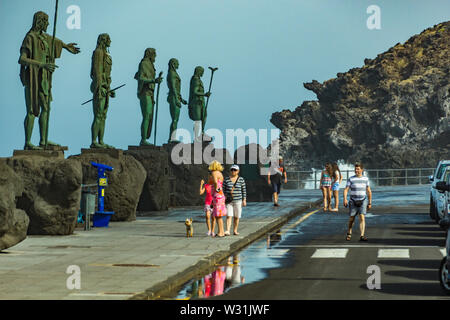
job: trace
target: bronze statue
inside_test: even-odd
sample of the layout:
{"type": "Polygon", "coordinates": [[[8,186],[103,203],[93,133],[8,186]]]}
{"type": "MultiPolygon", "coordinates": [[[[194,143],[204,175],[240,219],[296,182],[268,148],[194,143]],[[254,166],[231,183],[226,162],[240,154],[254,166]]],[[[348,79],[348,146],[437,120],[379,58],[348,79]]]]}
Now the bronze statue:
{"type": "Polygon", "coordinates": [[[138,71],[135,75],[135,79],[138,80],[138,84],[137,95],[139,99],[143,118],[141,125],[141,139],[140,144],[141,146],[150,145],[152,144],[146,141],[146,140],[150,138],[152,128],[153,114],[153,107],[155,103],[154,94],[155,84],[158,84],[162,82],[162,77],[155,78],[156,73],[154,65],[156,57],[156,50],[153,48],[147,48],[145,51],[144,56],[139,65],[138,71]]]}
{"type": "Polygon", "coordinates": [[[110,91],[111,79],[112,60],[108,49],[111,43],[111,40],[108,34],[104,33],[98,36],[97,45],[92,55],[91,74],[92,83],[91,84],[90,89],[93,94],[93,109],[94,117],[91,129],[92,139],[91,148],[115,148],[106,144],[103,142],[106,118],[109,105],[109,98],[115,98],[115,91],[110,91]]]}
{"type": "Polygon", "coordinates": [[[32,27],[26,35],[21,46],[19,64],[21,64],[20,75],[21,82],[25,88],[25,97],[27,113],[24,121],[25,135],[24,150],[40,150],[48,146],[60,146],[48,140],[48,127],[50,108],[50,103],[52,100],[52,74],[58,66],[54,64],[54,60],[61,57],[62,48],[73,54],[78,54],[80,50],[75,43],[66,44],[62,41],[46,33],[49,24],[48,20],[48,16],[45,12],[39,11],[34,14],[32,27]],[[31,139],[35,117],[39,117],[40,137],[39,147],[35,146],[31,143],[31,139]]]}
{"type": "Polygon", "coordinates": [[[170,127],[169,142],[180,142],[176,140],[176,132],[181,108],[181,104],[187,105],[187,101],[182,98],[181,93],[181,80],[176,70],[178,69],[179,63],[177,59],[171,58],[168,64],[168,68],[167,83],[169,91],[167,99],[170,107],[170,112],[172,120],[170,127]]]}
{"type": "Polygon", "coordinates": [[[192,77],[190,82],[189,109],[189,115],[190,119],[194,121],[194,141],[200,140],[203,133],[203,125],[206,120],[205,96],[208,97],[212,94],[210,92],[204,93],[204,88],[201,79],[204,73],[204,69],[200,66],[197,66],[192,77]]]}

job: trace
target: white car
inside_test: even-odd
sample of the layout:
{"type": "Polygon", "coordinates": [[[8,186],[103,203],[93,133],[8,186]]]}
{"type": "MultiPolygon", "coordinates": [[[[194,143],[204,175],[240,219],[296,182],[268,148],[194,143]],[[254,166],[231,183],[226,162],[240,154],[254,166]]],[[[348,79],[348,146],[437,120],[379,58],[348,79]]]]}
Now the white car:
{"type": "MultiPolygon", "coordinates": [[[[429,177],[431,183],[430,202],[430,217],[439,223],[440,219],[443,217],[442,210],[439,212],[438,203],[443,203],[443,197],[442,193],[438,192],[435,187],[437,182],[442,181],[447,168],[450,167],[450,160],[443,160],[438,163],[434,175],[429,177]]],[[[439,205],[442,206],[442,204],[439,205]]]]}
{"type": "Polygon", "coordinates": [[[446,256],[442,259],[439,271],[439,277],[441,286],[447,294],[450,294],[450,278],[448,273],[450,265],[450,238],[449,234],[450,232],[449,228],[450,224],[450,215],[449,217],[450,209],[450,167],[447,167],[446,172],[443,174],[446,175],[446,180],[436,183],[436,188],[437,192],[445,195],[444,210],[444,218],[441,219],[439,223],[442,229],[447,230],[446,250],[445,248],[446,256]]]}
{"type": "MultiPolygon", "coordinates": [[[[439,221],[443,219],[447,219],[449,218],[448,213],[449,215],[449,200],[450,194],[449,192],[444,190],[439,190],[443,187],[439,188],[436,187],[436,211],[438,218],[439,221]]],[[[441,182],[437,183],[436,185],[444,183],[446,184],[450,184],[450,166],[447,166],[442,177],[442,178],[441,182]]]]}

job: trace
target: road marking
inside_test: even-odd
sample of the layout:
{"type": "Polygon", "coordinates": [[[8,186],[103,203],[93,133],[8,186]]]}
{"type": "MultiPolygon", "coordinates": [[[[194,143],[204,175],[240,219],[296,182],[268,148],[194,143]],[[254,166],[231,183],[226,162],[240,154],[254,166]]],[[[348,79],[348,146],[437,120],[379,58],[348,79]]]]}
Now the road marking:
{"type": "MultiPolygon", "coordinates": [[[[359,245],[346,245],[342,244],[344,245],[277,245],[276,248],[435,248],[437,249],[442,247],[438,246],[422,246],[390,245],[372,245],[368,244],[364,245],[363,244],[359,245]]],[[[442,250],[446,250],[444,249],[439,249],[442,250]]]]}
{"type": "Polygon", "coordinates": [[[312,256],[310,257],[313,258],[346,258],[347,252],[348,254],[348,249],[316,249],[316,250],[312,256]]]}
{"type": "Polygon", "coordinates": [[[409,249],[379,249],[378,252],[378,258],[410,258],[409,251],[409,249]]]}
{"type": "Polygon", "coordinates": [[[306,214],[298,219],[294,224],[290,225],[289,225],[282,229],[286,229],[280,232],[281,234],[286,232],[288,230],[295,227],[299,224],[306,220],[307,219],[312,215],[320,211],[319,209],[314,211],[313,211],[307,214],[306,214]]]}

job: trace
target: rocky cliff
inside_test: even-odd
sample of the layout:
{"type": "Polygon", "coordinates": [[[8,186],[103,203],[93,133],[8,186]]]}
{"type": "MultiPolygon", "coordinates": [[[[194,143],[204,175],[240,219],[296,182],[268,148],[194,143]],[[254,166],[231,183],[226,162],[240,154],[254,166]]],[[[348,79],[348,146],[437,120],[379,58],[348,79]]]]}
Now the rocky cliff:
{"type": "Polygon", "coordinates": [[[285,110],[272,114],[271,121],[280,131],[280,151],[288,162],[301,162],[304,168],[322,167],[323,162],[342,160],[349,162],[360,160],[369,168],[434,167],[440,158],[450,158],[450,21],[434,26],[411,38],[403,44],[398,44],[373,59],[365,59],[362,67],[352,69],[345,73],[338,73],[337,77],[321,83],[315,80],[304,84],[305,88],[313,91],[317,95],[318,101],[306,101],[293,111],[285,110]]]}

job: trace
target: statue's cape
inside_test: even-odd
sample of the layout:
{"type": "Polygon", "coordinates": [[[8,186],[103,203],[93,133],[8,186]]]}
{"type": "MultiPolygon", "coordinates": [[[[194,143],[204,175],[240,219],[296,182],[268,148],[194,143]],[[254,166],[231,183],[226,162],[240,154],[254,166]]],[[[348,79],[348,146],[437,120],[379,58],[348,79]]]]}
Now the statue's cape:
{"type": "MultiPolygon", "coordinates": [[[[49,96],[49,101],[52,101],[51,89],[52,85],[51,81],[51,77],[47,70],[43,69],[39,69],[39,67],[34,65],[28,65],[22,64],[20,70],[20,78],[23,85],[24,85],[28,95],[33,113],[36,117],[40,115],[39,100],[39,92],[43,92],[45,96],[49,96]]],[[[24,38],[20,51],[21,54],[26,53],[27,58],[41,62],[48,62],[48,56],[51,50],[52,44],[52,37],[44,32],[40,38],[36,32],[30,30],[24,38]]],[[[60,58],[62,52],[63,42],[55,37],[55,59],[60,58]]]]}

